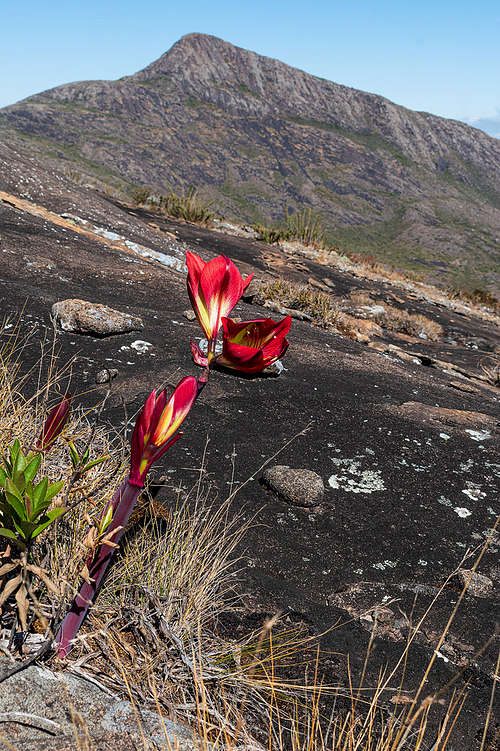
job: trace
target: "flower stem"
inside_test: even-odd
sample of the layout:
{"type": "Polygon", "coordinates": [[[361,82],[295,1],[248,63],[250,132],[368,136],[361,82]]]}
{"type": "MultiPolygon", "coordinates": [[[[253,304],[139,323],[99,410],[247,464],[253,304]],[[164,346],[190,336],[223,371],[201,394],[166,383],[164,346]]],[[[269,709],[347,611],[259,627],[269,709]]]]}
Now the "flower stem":
{"type": "MultiPolygon", "coordinates": [[[[89,580],[82,583],[56,635],[57,653],[60,658],[65,658],[70,650],[72,641],[76,636],[96,596],[114,552],[115,548],[101,541],[88,567],[89,571],[89,580]]],[[[106,533],[106,538],[111,540],[116,546],[124,532],[131,513],[134,507],[141,488],[130,484],[126,479],[115,493],[111,502],[115,510],[110,526],[106,533]]]]}

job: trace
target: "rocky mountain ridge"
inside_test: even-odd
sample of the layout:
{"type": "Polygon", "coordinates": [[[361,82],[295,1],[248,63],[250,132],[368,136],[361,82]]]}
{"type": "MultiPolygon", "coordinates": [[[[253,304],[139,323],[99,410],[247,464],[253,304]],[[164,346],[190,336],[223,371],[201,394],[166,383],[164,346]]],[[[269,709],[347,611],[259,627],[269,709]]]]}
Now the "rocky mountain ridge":
{"type": "Polygon", "coordinates": [[[380,255],[385,260],[417,270],[443,283],[499,288],[498,239],[500,235],[500,142],[467,124],[408,110],[376,95],[341,86],[203,34],[189,34],[142,71],[116,81],[94,81],[62,85],[0,110],[0,131],[5,140],[23,140],[43,154],[66,161],[73,171],[120,186],[149,185],[159,190],[193,184],[202,189],[222,212],[249,221],[281,222],[287,209],[294,211],[309,206],[320,213],[332,244],[351,251],[380,255]]]}

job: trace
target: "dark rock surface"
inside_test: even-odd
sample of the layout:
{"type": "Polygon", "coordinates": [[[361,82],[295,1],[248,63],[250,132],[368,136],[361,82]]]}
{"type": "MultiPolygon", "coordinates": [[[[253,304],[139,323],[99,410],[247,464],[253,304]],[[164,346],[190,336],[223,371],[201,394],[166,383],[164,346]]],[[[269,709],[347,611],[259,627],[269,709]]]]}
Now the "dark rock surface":
{"type": "MultiPolygon", "coordinates": [[[[321,213],[334,246],[383,256],[389,263],[402,263],[440,282],[499,289],[498,237],[500,230],[500,141],[468,125],[400,107],[382,97],[335,84],[204,34],[189,34],[143,71],[116,81],[94,81],[69,84],[45,91],[0,111],[2,141],[28,144],[31,151],[61,161],[79,184],[147,185],[163,192],[169,183],[176,188],[193,184],[215,200],[218,209],[241,219],[283,222],[286,207],[292,210],[310,206],[321,213]]],[[[36,185],[25,181],[22,194],[36,201],[36,185]]]]}
{"type": "MultiPolygon", "coordinates": [[[[158,497],[168,507],[175,507],[178,487],[191,488],[196,481],[208,434],[207,467],[219,498],[241,484],[232,506],[249,518],[259,509],[258,524],[251,527],[239,550],[245,564],[240,585],[243,613],[225,625],[235,635],[260,625],[268,615],[281,610],[287,623],[304,625],[312,635],[337,625],[322,637],[324,652],[320,667],[326,683],[348,685],[347,656],[353,682],[361,674],[372,623],[361,615],[378,604],[389,609],[385,628],[377,627],[364,685],[375,686],[381,668],[395,665],[405,644],[406,625],[399,608],[409,617],[414,599],[420,615],[455,568],[471,569],[481,545],[491,539],[477,572],[497,583],[485,597],[465,596],[454,622],[429,675],[425,694],[446,685],[461,670],[454,686],[466,689],[467,699],[453,733],[454,748],[478,751],[497,653],[494,641],[475,659],[474,654],[490,637],[499,618],[498,575],[499,535],[491,531],[499,514],[499,391],[483,379],[481,363],[498,345],[498,324],[492,319],[476,317],[458,304],[430,301],[416,287],[381,284],[320,264],[317,259],[285,253],[249,238],[229,236],[136,210],[73,184],[61,175],[39,168],[32,158],[0,145],[0,160],[10,168],[0,170],[1,311],[37,333],[23,349],[23,372],[28,373],[40,355],[36,337],[51,335],[50,308],[55,301],[69,297],[92,300],[143,318],[143,338],[153,346],[141,356],[132,348],[134,333],[105,338],[57,336],[63,360],[76,356],[72,385],[89,403],[96,404],[109,386],[94,386],[96,372],[107,366],[119,370],[101,419],[120,427],[123,420],[123,401],[133,415],[153,387],[176,383],[182,375],[194,372],[188,341],[202,338],[198,324],[183,317],[187,302],[183,255],[189,246],[208,259],[221,252],[233,258],[244,275],[253,270],[264,280],[280,276],[296,281],[316,280],[345,301],[361,291],[369,292],[375,302],[384,301],[433,318],[457,344],[419,340],[383,330],[374,348],[304,322],[294,320],[280,378],[245,378],[217,371],[184,426],[185,435],[162,460],[157,473],[167,470],[172,483],[158,497]],[[259,477],[265,461],[312,470],[322,478],[326,492],[318,510],[287,505],[260,486],[259,477]],[[38,206],[21,199],[27,179],[37,181],[38,206]],[[487,343],[482,350],[463,345],[471,336],[487,343]]],[[[418,685],[461,589],[447,585],[414,641],[408,657],[405,686],[411,691],[418,685]]],[[[234,315],[246,319],[267,315],[264,307],[240,301],[234,315]]],[[[430,728],[436,730],[441,714],[438,704],[431,712],[430,728]]],[[[393,685],[398,686],[401,670],[396,670],[393,685]]],[[[10,328],[1,337],[8,342],[10,328]]]]}
{"type": "Polygon", "coordinates": [[[289,503],[306,508],[317,506],[322,501],[324,494],[324,486],[322,478],[314,471],[306,469],[293,469],[287,466],[275,465],[264,470],[261,481],[277,495],[289,503]]]}

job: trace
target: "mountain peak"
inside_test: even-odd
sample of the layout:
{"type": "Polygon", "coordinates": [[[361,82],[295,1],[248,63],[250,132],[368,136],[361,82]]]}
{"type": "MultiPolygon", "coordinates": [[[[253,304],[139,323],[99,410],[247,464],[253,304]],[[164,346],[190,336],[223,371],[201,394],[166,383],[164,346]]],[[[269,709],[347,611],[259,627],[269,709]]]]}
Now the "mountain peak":
{"type": "Polygon", "coordinates": [[[178,40],[164,55],[134,75],[115,81],[81,82],[58,87],[0,111],[0,127],[13,129],[84,166],[107,170],[114,179],[158,188],[196,185],[213,199],[220,210],[245,221],[282,221],[286,210],[310,208],[321,215],[333,244],[348,250],[378,255],[394,261],[406,258],[412,269],[424,267],[450,281],[460,276],[470,280],[470,257],[491,289],[498,284],[498,263],[493,271],[500,226],[500,142],[469,125],[401,107],[382,97],[343,86],[306,73],[277,60],[237,47],[215,36],[192,32],[178,40]],[[433,266],[439,260],[447,271],[433,266]]]}
{"type": "Polygon", "coordinates": [[[181,66],[194,66],[198,69],[208,64],[211,69],[216,63],[226,66],[228,57],[234,57],[237,51],[246,55],[257,55],[237,47],[215,36],[194,32],[182,36],[176,43],[159,58],[127,79],[132,80],[146,80],[153,77],[170,74],[181,66]]]}

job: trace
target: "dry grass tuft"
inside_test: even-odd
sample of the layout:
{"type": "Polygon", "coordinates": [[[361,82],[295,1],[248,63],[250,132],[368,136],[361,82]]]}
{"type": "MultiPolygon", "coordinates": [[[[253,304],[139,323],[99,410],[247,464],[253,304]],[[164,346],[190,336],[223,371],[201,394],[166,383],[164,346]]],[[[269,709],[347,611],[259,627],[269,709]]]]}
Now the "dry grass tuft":
{"type": "Polygon", "coordinates": [[[327,293],[318,290],[309,285],[299,284],[281,279],[277,279],[262,285],[259,293],[268,301],[276,303],[289,309],[298,310],[307,314],[316,325],[325,328],[330,328],[352,339],[356,339],[359,330],[353,324],[353,319],[345,314],[336,303],[333,297],[327,293]]]}
{"type": "Polygon", "coordinates": [[[447,289],[448,296],[452,299],[459,299],[471,303],[476,306],[483,306],[490,309],[496,313],[500,313],[500,300],[488,291],[477,288],[470,290],[454,287],[447,289]]]}
{"type": "Polygon", "coordinates": [[[404,310],[391,306],[384,305],[384,312],[376,313],[374,320],[383,328],[427,340],[436,341],[440,339],[444,333],[443,329],[440,324],[432,320],[421,314],[411,314],[404,310]]]}

